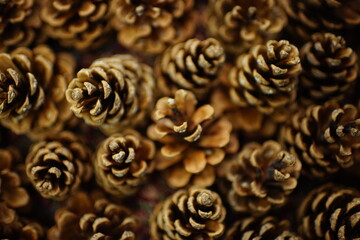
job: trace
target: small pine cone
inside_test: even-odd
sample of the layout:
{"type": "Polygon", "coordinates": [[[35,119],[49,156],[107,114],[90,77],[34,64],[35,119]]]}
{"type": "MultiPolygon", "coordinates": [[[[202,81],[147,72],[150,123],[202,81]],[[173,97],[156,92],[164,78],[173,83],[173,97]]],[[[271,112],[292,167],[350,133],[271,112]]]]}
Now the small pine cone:
{"type": "Polygon", "coordinates": [[[357,190],[340,186],[341,185],[327,184],[310,192],[300,206],[298,210],[298,216],[299,232],[305,239],[320,240],[324,239],[329,240],[335,240],[339,239],[344,240],[360,239],[360,217],[360,194],[357,190]]]}
{"type": "Polygon", "coordinates": [[[191,90],[193,92],[199,97],[204,97],[215,84],[217,79],[217,75],[221,66],[225,60],[224,50],[218,41],[212,38],[209,38],[204,40],[192,39],[179,43],[168,48],[158,60],[156,67],[156,71],[158,78],[158,87],[163,94],[168,96],[175,94],[176,90],[181,89],[191,90]]]}
{"type": "Polygon", "coordinates": [[[270,40],[264,45],[259,45],[252,47],[248,53],[240,55],[234,67],[229,71],[229,79],[231,86],[230,91],[230,95],[234,103],[241,107],[252,106],[256,106],[259,110],[265,114],[272,115],[277,121],[284,121],[287,115],[277,114],[282,111],[292,103],[293,103],[296,97],[298,78],[301,68],[298,49],[285,40],[278,41],[270,40]]]}
{"type": "Polygon", "coordinates": [[[126,47],[139,52],[151,54],[156,54],[160,53],[167,47],[172,44],[183,41],[194,34],[196,25],[194,5],[194,0],[150,0],[146,1],[142,0],[114,0],[112,6],[114,10],[114,15],[112,19],[112,25],[118,32],[118,41],[126,47]]]}
{"type": "Polygon", "coordinates": [[[57,132],[61,131],[65,122],[71,118],[72,114],[66,101],[64,93],[67,85],[73,76],[74,64],[74,60],[69,54],[63,53],[55,53],[48,47],[43,44],[32,49],[24,48],[18,48],[9,54],[4,53],[0,53],[0,120],[3,125],[18,134],[22,134],[27,133],[32,138],[38,139],[57,132]]]}
{"type": "Polygon", "coordinates": [[[153,160],[155,153],[155,146],[153,142],[143,137],[137,132],[133,130],[126,130],[120,134],[113,134],[101,143],[97,151],[96,157],[93,161],[95,175],[99,185],[107,192],[117,196],[127,196],[133,194],[138,188],[142,184],[146,181],[147,177],[153,170],[153,160]]]}
{"type": "Polygon", "coordinates": [[[63,200],[76,190],[77,190],[81,183],[89,180],[92,173],[90,165],[90,151],[75,135],[69,132],[62,132],[58,134],[36,143],[32,146],[29,153],[26,158],[26,173],[31,182],[39,193],[45,198],[49,198],[57,200],[63,200]]]}
{"type": "Polygon", "coordinates": [[[358,74],[358,58],[356,53],[351,48],[347,47],[344,39],[340,36],[336,36],[330,33],[315,33],[312,36],[310,41],[304,45],[300,51],[301,63],[303,70],[299,81],[301,98],[302,102],[306,105],[313,103],[319,104],[323,103],[329,99],[334,100],[343,100],[345,96],[354,85],[358,74]]]}
{"type": "Polygon", "coordinates": [[[358,110],[355,106],[349,104],[342,106],[335,102],[328,102],[323,105],[311,105],[306,110],[300,109],[294,114],[288,124],[284,126],[280,134],[282,139],[286,144],[291,153],[297,155],[301,161],[303,166],[303,172],[310,177],[323,177],[331,173],[335,173],[342,168],[346,168],[352,166],[354,162],[353,155],[355,148],[358,148],[360,141],[360,114],[358,110]]]}
{"type": "Polygon", "coordinates": [[[250,212],[257,215],[263,214],[267,212],[272,208],[281,206],[287,202],[287,196],[297,187],[297,180],[301,171],[301,162],[293,155],[283,150],[279,143],[270,140],[261,145],[255,142],[245,145],[242,151],[231,161],[224,162],[223,166],[219,167],[219,176],[224,178],[226,189],[224,189],[231,207],[236,211],[241,212],[250,212]]]}
{"type": "Polygon", "coordinates": [[[236,53],[240,53],[257,44],[262,44],[271,39],[276,39],[279,34],[287,23],[287,19],[286,15],[281,8],[278,7],[275,0],[247,0],[243,1],[229,0],[211,0],[209,4],[210,9],[208,23],[207,27],[210,34],[223,42],[225,48],[229,51],[236,53]]]}
{"type": "Polygon", "coordinates": [[[67,201],[67,206],[56,211],[55,216],[56,225],[49,229],[48,234],[48,239],[55,240],[67,240],[71,239],[82,240],[97,240],[110,239],[133,240],[137,239],[136,233],[138,222],[128,209],[110,202],[104,198],[96,198],[92,195],[88,195],[83,192],[78,192],[67,201]]]}
{"type": "Polygon", "coordinates": [[[223,222],[226,216],[226,212],[221,200],[220,196],[216,193],[210,190],[193,187],[188,190],[179,190],[164,201],[158,204],[155,208],[150,219],[150,234],[152,240],[206,239],[210,240],[219,239],[223,235],[225,228],[223,222]]]}
{"type": "Polygon", "coordinates": [[[143,122],[145,117],[152,105],[154,86],[154,79],[152,69],[148,66],[139,62],[133,57],[129,55],[116,55],[106,58],[101,58],[94,61],[89,68],[84,68],[77,73],[77,77],[70,82],[66,91],[66,97],[72,106],[71,109],[77,117],[84,119],[87,124],[100,127],[105,133],[113,133],[130,126],[136,126],[143,122]]]}
{"type": "Polygon", "coordinates": [[[164,176],[170,186],[174,188],[184,187],[192,182],[193,184],[204,187],[212,185],[215,180],[215,171],[214,166],[218,164],[224,159],[226,145],[230,143],[231,123],[224,118],[214,118],[214,108],[210,105],[204,105],[197,108],[197,101],[194,94],[188,91],[182,89],[175,92],[175,98],[164,97],[158,100],[152,114],[152,118],[155,123],[148,128],[148,136],[152,139],[162,144],[156,158],[156,168],[159,170],[164,170],[164,176]]]}

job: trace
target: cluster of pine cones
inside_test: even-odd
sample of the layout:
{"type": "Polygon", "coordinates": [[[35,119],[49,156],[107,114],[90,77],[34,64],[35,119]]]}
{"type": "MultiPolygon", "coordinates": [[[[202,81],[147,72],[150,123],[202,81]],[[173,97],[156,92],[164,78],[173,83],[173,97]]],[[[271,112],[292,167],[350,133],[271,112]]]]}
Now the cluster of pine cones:
{"type": "Polygon", "coordinates": [[[310,239],[343,240],[360,239],[360,75],[359,70],[360,0],[0,0],[0,239],[19,240],[292,240],[310,239]]]}

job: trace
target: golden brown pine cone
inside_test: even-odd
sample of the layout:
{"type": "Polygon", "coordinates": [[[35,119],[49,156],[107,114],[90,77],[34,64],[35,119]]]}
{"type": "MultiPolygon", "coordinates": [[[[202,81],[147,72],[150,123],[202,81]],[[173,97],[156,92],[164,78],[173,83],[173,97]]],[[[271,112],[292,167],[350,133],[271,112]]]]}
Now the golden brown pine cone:
{"type": "Polygon", "coordinates": [[[110,239],[133,240],[137,239],[136,232],[138,223],[137,219],[133,216],[129,210],[122,206],[112,203],[104,198],[96,198],[92,195],[88,195],[83,192],[78,192],[67,201],[67,206],[56,211],[55,216],[56,225],[49,229],[47,236],[52,240],[67,240],[71,239],[82,240],[89,240],[87,239],[97,240],[110,239]]]}
{"type": "Polygon", "coordinates": [[[305,239],[318,240],[324,239],[329,240],[335,240],[339,239],[346,240],[360,239],[360,230],[360,194],[357,190],[333,184],[326,184],[310,192],[302,202],[298,210],[298,220],[299,232],[305,239]]]}
{"type": "Polygon", "coordinates": [[[114,10],[114,15],[111,22],[113,26],[118,32],[118,41],[124,46],[136,51],[151,54],[161,53],[164,49],[170,45],[184,40],[192,36],[195,31],[196,23],[194,6],[194,0],[114,0],[112,6],[114,10]]]}
{"type": "Polygon", "coordinates": [[[349,104],[342,106],[335,102],[328,102],[323,105],[311,105],[306,110],[300,109],[293,115],[288,124],[284,126],[280,135],[286,144],[291,153],[297,155],[301,161],[303,166],[303,172],[310,177],[323,177],[331,173],[335,173],[340,169],[352,166],[354,161],[353,156],[354,149],[359,148],[360,138],[360,114],[358,109],[354,106],[349,104]]]}
{"type": "Polygon", "coordinates": [[[287,118],[285,112],[289,110],[285,109],[294,101],[296,97],[298,78],[301,68],[298,49],[286,40],[277,41],[271,40],[264,45],[259,45],[252,47],[248,53],[240,55],[234,67],[229,71],[229,80],[231,85],[230,94],[232,101],[240,107],[253,106],[257,107],[259,111],[272,116],[278,121],[283,121],[287,118]]]}
{"type": "Polygon", "coordinates": [[[219,176],[225,178],[224,186],[226,187],[225,192],[231,207],[236,211],[241,212],[250,212],[257,215],[263,214],[267,212],[272,208],[281,206],[286,203],[287,197],[297,187],[297,180],[301,171],[301,162],[293,155],[286,151],[284,151],[279,143],[271,140],[261,144],[254,142],[245,145],[241,152],[233,160],[224,162],[222,166],[218,168],[219,172],[219,176]]]}
{"type": "Polygon", "coordinates": [[[264,43],[268,40],[276,38],[285,26],[287,22],[287,18],[286,15],[280,7],[278,7],[275,0],[245,0],[241,1],[235,0],[211,0],[209,4],[210,12],[207,27],[210,34],[223,42],[225,48],[230,51],[236,53],[240,53],[255,45],[264,43]]]}
{"type": "Polygon", "coordinates": [[[90,151],[80,139],[70,132],[62,132],[58,134],[50,137],[45,140],[35,143],[31,148],[29,153],[26,158],[26,173],[34,187],[44,198],[51,198],[57,200],[63,200],[79,188],[80,184],[89,180],[91,176],[92,172],[90,164],[90,151]]]}
{"type": "Polygon", "coordinates": [[[179,43],[168,48],[157,61],[156,68],[158,87],[163,94],[168,96],[175,94],[176,90],[181,89],[190,90],[196,94],[198,98],[203,97],[209,92],[210,88],[216,85],[217,75],[221,66],[225,60],[224,50],[218,41],[212,38],[208,38],[204,40],[192,39],[179,43]]]}
{"type": "Polygon", "coordinates": [[[214,118],[214,108],[210,105],[197,106],[197,101],[194,94],[188,91],[182,89],[175,92],[175,98],[165,97],[158,100],[152,114],[152,118],[155,123],[148,128],[148,136],[162,145],[156,157],[156,168],[163,171],[166,180],[169,185],[175,188],[187,186],[191,182],[196,185],[205,187],[213,184],[215,180],[215,173],[214,166],[218,164],[224,159],[226,145],[230,143],[231,123],[224,118],[214,118]]]}
{"type": "Polygon", "coordinates": [[[66,97],[71,105],[71,109],[77,117],[84,119],[86,123],[95,126],[99,126],[105,133],[113,133],[130,126],[137,126],[144,120],[153,103],[154,87],[154,79],[152,69],[148,66],[139,62],[133,57],[129,55],[113,55],[112,57],[96,59],[90,66],[79,71],[76,78],[71,81],[66,91],[66,97]]]}
{"type": "Polygon", "coordinates": [[[147,177],[153,170],[154,163],[153,160],[155,153],[155,144],[150,140],[145,138],[135,131],[129,129],[119,134],[113,134],[101,143],[97,151],[96,157],[93,160],[94,171],[98,183],[105,191],[117,196],[127,196],[132,194],[146,181],[147,177]]]}
{"type": "Polygon", "coordinates": [[[225,228],[223,222],[226,216],[226,212],[219,195],[212,191],[205,189],[193,187],[188,190],[179,190],[169,197],[163,202],[159,203],[155,208],[150,219],[150,235],[152,240],[206,239],[210,240],[219,239],[223,235],[225,228]]]}
{"type": "Polygon", "coordinates": [[[43,44],[32,49],[22,47],[15,50],[9,54],[4,53],[0,53],[0,82],[2,82],[0,89],[0,120],[3,125],[18,134],[28,133],[30,137],[38,139],[62,130],[64,123],[70,119],[72,115],[65,97],[65,90],[68,83],[73,76],[73,71],[75,67],[74,59],[69,54],[63,53],[55,53],[48,47],[43,44]]]}
{"type": "Polygon", "coordinates": [[[308,105],[312,103],[321,104],[329,99],[334,100],[343,100],[345,96],[354,85],[358,75],[358,58],[356,53],[351,48],[347,47],[344,39],[340,36],[336,36],[330,33],[316,33],[311,36],[311,40],[304,45],[300,51],[301,63],[303,71],[299,78],[301,99],[304,104],[308,105]]]}

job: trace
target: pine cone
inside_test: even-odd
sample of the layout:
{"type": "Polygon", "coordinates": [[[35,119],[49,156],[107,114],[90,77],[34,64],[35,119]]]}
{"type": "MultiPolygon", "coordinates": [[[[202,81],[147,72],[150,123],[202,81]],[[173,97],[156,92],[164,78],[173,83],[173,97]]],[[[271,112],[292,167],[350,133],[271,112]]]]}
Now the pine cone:
{"type": "Polygon", "coordinates": [[[56,225],[51,228],[48,232],[48,239],[57,240],[68,240],[70,239],[83,240],[94,239],[92,240],[109,239],[136,240],[137,220],[131,214],[129,210],[119,205],[113,204],[104,198],[98,199],[83,192],[78,192],[68,200],[66,207],[56,211],[55,216],[56,225]]]}
{"type": "Polygon", "coordinates": [[[316,33],[312,35],[311,40],[303,46],[300,52],[301,60],[303,71],[300,77],[300,86],[301,100],[307,105],[314,103],[320,104],[329,99],[336,100],[343,100],[345,96],[354,85],[358,74],[358,60],[357,55],[351,48],[347,47],[344,39],[340,36],[336,36],[330,33],[316,33]]]}
{"type": "Polygon", "coordinates": [[[89,68],[82,69],[77,73],[77,77],[70,82],[66,91],[66,97],[72,106],[71,108],[77,117],[84,119],[87,124],[98,126],[104,131],[108,133],[113,133],[130,126],[135,126],[141,123],[152,105],[154,86],[154,79],[152,74],[152,70],[149,66],[139,63],[136,59],[129,55],[116,55],[106,58],[101,58],[94,61],[89,68]]]}
{"type": "Polygon", "coordinates": [[[121,196],[127,196],[133,194],[141,184],[145,182],[146,178],[153,170],[153,160],[155,153],[155,146],[153,142],[143,137],[137,132],[133,130],[126,130],[120,134],[115,134],[109,137],[101,143],[93,162],[96,178],[99,185],[106,191],[114,195],[121,196]]]}
{"type": "Polygon", "coordinates": [[[257,45],[250,49],[249,53],[240,55],[234,67],[229,71],[229,78],[231,86],[230,95],[234,103],[242,107],[251,106],[256,106],[261,113],[270,114],[278,121],[283,121],[287,118],[283,111],[288,111],[286,108],[294,101],[296,97],[298,78],[301,68],[298,49],[285,40],[278,41],[270,40],[264,45],[257,45]]]}
{"type": "Polygon", "coordinates": [[[45,198],[51,198],[57,200],[63,200],[76,190],[77,190],[81,183],[89,180],[91,176],[90,157],[90,151],[75,135],[69,132],[64,132],[47,138],[46,140],[35,143],[31,148],[29,153],[26,158],[26,173],[32,183],[38,192],[45,198]]]}
{"type": "Polygon", "coordinates": [[[156,70],[159,88],[162,93],[167,96],[175,94],[176,90],[181,89],[185,89],[190,90],[195,93],[199,97],[204,97],[215,84],[215,83],[219,69],[225,60],[224,50],[218,41],[212,38],[209,38],[204,40],[192,39],[179,43],[168,48],[157,61],[156,70]]]}
{"type": "Polygon", "coordinates": [[[297,180],[300,174],[301,168],[301,163],[295,156],[283,150],[280,144],[274,141],[267,141],[261,145],[255,142],[245,145],[242,151],[238,154],[234,160],[225,162],[219,169],[219,177],[225,177],[226,181],[225,183],[226,189],[224,189],[231,207],[236,211],[241,212],[250,212],[257,215],[266,213],[272,208],[281,206],[286,203],[287,197],[297,186],[297,180]]]}
{"type": "Polygon", "coordinates": [[[325,185],[310,192],[301,205],[298,212],[299,233],[308,239],[317,240],[323,239],[332,240],[342,239],[343,240],[360,239],[360,230],[360,194],[357,190],[336,185],[330,184],[325,185]]]}
{"type": "Polygon", "coordinates": [[[114,16],[112,20],[112,25],[118,32],[118,42],[131,49],[145,53],[154,54],[161,53],[167,46],[184,40],[192,36],[195,31],[195,10],[193,9],[194,1],[192,0],[132,0],[114,0],[112,7],[114,9],[114,16]]]}
{"type": "Polygon", "coordinates": [[[73,59],[70,55],[63,53],[56,54],[44,44],[31,50],[27,48],[18,48],[9,54],[4,53],[0,53],[0,120],[2,124],[17,134],[22,134],[27,133],[33,138],[39,139],[62,130],[64,123],[69,120],[72,115],[64,95],[66,86],[72,77],[75,63],[73,59]]]}
{"type": "Polygon", "coordinates": [[[228,0],[211,0],[209,4],[210,11],[207,28],[210,34],[223,42],[225,48],[230,51],[236,53],[240,53],[257,44],[261,44],[271,39],[276,39],[279,34],[287,23],[286,14],[276,4],[275,0],[248,0],[244,1],[228,0]]]}
{"type": "Polygon", "coordinates": [[[220,238],[224,232],[225,227],[223,223],[226,213],[225,209],[218,194],[206,189],[196,188],[192,188],[188,190],[179,190],[164,201],[160,203],[156,206],[150,219],[150,234],[152,240],[206,239],[211,240],[220,238]]]}
{"type": "Polygon", "coordinates": [[[162,147],[158,152],[156,159],[156,168],[164,171],[165,178],[170,186],[176,188],[185,186],[191,182],[199,186],[209,186],[213,184],[215,180],[215,173],[214,166],[220,163],[223,159],[225,155],[225,151],[224,147],[230,142],[231,124],[229,121],[223,118],[214,118],[214,108],[210,105],[205,105],[197,107],[197,101],[193,93],[182,89],[175,92],[174,98],[165,97],[158,100],[152,115],[152,117],[155,123],[148,128],[148,136],[152,139],[161,143],[162,147]]]}
{"type": "Polygon", "coordinates": [[[353,163],[353,150],[359,146],[360,140],[360,114],[358,110],[355,106],[349,104],[342,106],[334,102],[328,102],[323,105],[311,105],[306,110],[300,109],[293,116],[290,122],[282,128],[281,136],[291,153],[297,155],[302,162],[304,173],[311,177],[323,177],[331,173],[335,173],[340,169],[350,167],[353,163]]]}

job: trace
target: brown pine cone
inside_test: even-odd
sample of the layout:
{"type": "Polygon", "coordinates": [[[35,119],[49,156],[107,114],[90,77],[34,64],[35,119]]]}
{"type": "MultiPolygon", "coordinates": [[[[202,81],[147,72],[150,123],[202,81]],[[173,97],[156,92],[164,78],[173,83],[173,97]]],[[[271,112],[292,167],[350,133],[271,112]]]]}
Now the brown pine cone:
{"type": "Polygon", "coordinates": [[[353,165],[353,153],[354,149],[359,147],[360,139],[360,114],[358,109],[354,106],[349,104],[342,106],[335,102],[328,102],[323,105],[311,105],[306,110],[301,109],[293,115],[288,124],[284,126],[281,132],[281,137],[286,144],[291,153],[297,155],[301,161],[303,166],[303,172],[310,177],[323,177],[331,173],[335,173],[342,168],[346,168],[353,165]]]}
{"type": "Polygon", "coordinates": [[[168,48],[159,58],[155,67],[155,70],[157,74],[158,87],[163,94],[168,96],[175,94],[176,90],[181,89],[190,90],[195,93],[198,98],[203,97],[209,92],[210,88],[216,84],[217,76],[219,69],[225,60],[224,50],[218,41],[212,38],[209,38],[204,40],[192,39],[179,43],[168,48]]]}
{"type": "Polygon", "coordinates": [[[230,95],[234,103],[241,107],[252,106],[256,106],[259,111],[272,116],[278,121],[284,121],[286,117],[285,111],[289,111],[286,108],[294,101],[296,97],[298,78],[301,68],[298,49],[285,40],[278,41],[270,40],[264,45],[259,45],[252,47],[248,53],[240,55],[234,67],[229,71],[229,79],[231,86],[230,91],[230,95]]]}
{"type": "Polygon", "coordinates": [[[26,158],[26,173],[34,187],[44,198],[49,198],[57,200],[63,200],[76,190],[78,189],[80,184],[90,179],[92,172],[90,164],[90,151],[72,132],[62,132],[58,134],[36,143],[32,146],[29,153],[26,158]]]}
{"type": "Polygon", "coordinates": [[[68,86],[66,92],[66,97],[72,106],[71,109],[77,117],[84,119],[86,123],[95,126],[99,126],[105,133],[113,133],[130,126],[136,126],[143,122],[149,110],[152,106],[154,90],[154,79],[152,69],[148,66],[139,62],[133,57],[129,55],[116,55],[106,58],[101,58],[94,61],[89,68],[84,68],[77,73],[77,77],[72,80],[68,86]]]}
{"type": "Polygon", "coordinates": [[[309,193],[298,209],[298,215],[299,233],[303,235],[305,239],[320,240],[324,239],[329,240],[335,240],[339,239],[344,240],[354,240],[360,238],[360,217],[360,194],[357,190],[340,186],[341,185],[327,184],[316,189],[309,193]]]}
{"type": "Polygon", "coordinates": [[[300,98],[304,104],[308,105],[312,103],[321,104],[329,99],[336,100],[343,100],[345,96],[354,85],[358,75],[358,58],[356,53],[351,48],[347,47],[344,39],[340,36],[336,36],[330,33],[316,33],[311,36],[311,41],[305,44],[300,51],[301,63],[303,70],[302,74],[300,76],[300,88],[299,93],[301,94],[300,98]]]}
{"type": "Polygon", "coordinates": [[[0,53],[0,120],[3,125],[18,134],[22,134],[27,133],[33,138],[39,139],[62,130],[64,123],[69,120],[72,114],[66,101],[64,93],[67,85],[73,76],[73,71],[75,66],[74,60],[69,54],[63,53],[59,53],[55,54],[50,48],[44,45],[40,45],[31,50],[27,48],[18,48],[9,54],[4,53],[0,53]]]}
{"type": "Polygon", "coordinates": [[[218,164],[224,159],[226,145],[230,143],[231,123],[224,118],[214,118],[214,108],[210,105],[197,106],[197,101],[194,94],[188,91],[182,89],[175,92],[175,98],[164,97],[158,100],[152,114],[152,118],[155,123],[148,128],[148,136],[155,141],[161,143],[162,147],[160,148],[156,157],[156,168],[163,171],[166,180],[170,186],[174,188],[183,187],[191,182],[196,185],[205,187],[213,184],[215,180],[215,171],[214,166],[218,164]]]}
{"type": "Polygon", "coordinates": [[[139,186],[145,182],[148,176],[153,170],[154,163],[153,160],[155,153],[155,146],[153,142],[145,138],[135,131],[129,129],[119,134],[113,134],[101,143],[97,151],[96,157],[93,160],[94,171],[98,184],[107,192],[117,196],[127,196],[135,193],[139,186]]]}
{"type": "Polygon", "coordinates": [[[194,187],[187,190],[179,190],[164,201],[158,204],[155,208],[150,219],[150,234],[152,240],[160,240],[205,239],[209,240],[220,239],[224,232],[225,228],[223,222],[226,215],[226,211],[218,194],[209,190],[194,187]]]}
{"type": "Polygon", "coordinates": [[[207,27],[210,34],[223,42],[225,48],[230,51],[236,53],[240,53],[255,45],[264,43],[268,40],[276,38],[287,23],[287,18],[285,13],[277,5],[275,0],[248,0],[244,1],[230,0],[211,0],[209,4],[209,9],[210,9],[207,27]]]}
{"type": "Polygon", "coordinates": [[[286,203],[287,199],[287,195],[291,194],[297,185],[297,180],[300,174],[301,168],[301,162],[293,155],[283,150],[280,144],[274,141],[269,140],[261,145],[255,142],[245,145],[241,152],[233,160],[224,162],[224,164],[218,168],[219,172],[219,176],[224,178],[225,182],[223,188],[225,194],[226,194],[231,207],[236,211],[241,212],[250,212],[257,215],[264,214],[274,207],[278,207],[286,203]]]}
{"type": "Polygon", "coordinates": [[[136,218],[132,215],[130,211],[124,207],[110,202],[104,198],[96,198],[83,192],[78,192],[67,201],[67,206],[56,211],[55,216],[56,225],[49,229],[47,236],[52,240],[67,240],[71,239],[82,240],[89,240],[87,239],[98,240],[109,239],[133,240],[137,239],[136,234],[138,222],[136,218]]]}
{"type": "Polygon", "coordinates": [[[170,45],[184,40],[192,36],[195,31],[196,23],[194,6],[194,0],[114,0],[112,6],[114,10],[114,15],[112,19],[112,25],[118,32],[118,41],[124,46],[136,51],[144,53],[153,54],[161,53],[164,49],[170,45]]]}

